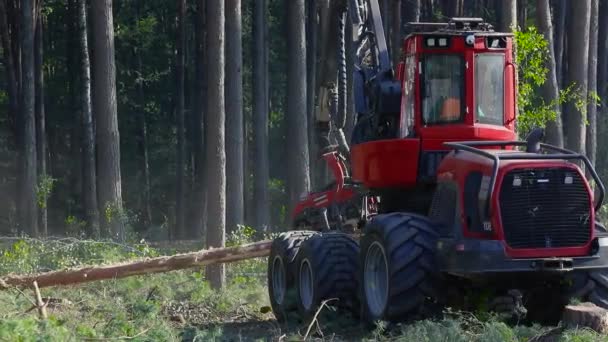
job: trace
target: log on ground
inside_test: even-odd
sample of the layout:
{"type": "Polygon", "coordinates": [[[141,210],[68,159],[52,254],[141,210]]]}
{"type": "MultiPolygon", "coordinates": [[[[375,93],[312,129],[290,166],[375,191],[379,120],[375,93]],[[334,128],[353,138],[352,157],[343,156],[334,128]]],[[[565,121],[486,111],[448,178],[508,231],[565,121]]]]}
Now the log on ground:
{"type": "Polygon", "coordinates": [[[12,287],[32,287],[35,280],[39,288],[54,286],[63,286],[103,280],[123,278],[133,276],[160,273],[221,263],[227,263],[260,257],[269,256],[272,241],[268,240],[235,247],[211,249],[171,256],[165,256],[109,265],[83,267],[79,268],[62,270],[30,275],[10,275],[0,278],[0,289],[6,289],[12,287]]]}

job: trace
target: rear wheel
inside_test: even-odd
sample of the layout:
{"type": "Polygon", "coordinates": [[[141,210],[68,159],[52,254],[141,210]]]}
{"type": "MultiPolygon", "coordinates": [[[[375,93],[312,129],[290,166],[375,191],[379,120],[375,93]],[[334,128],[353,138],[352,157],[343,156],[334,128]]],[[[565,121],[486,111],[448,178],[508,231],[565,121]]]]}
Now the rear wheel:
{"type": "Polygon", "coordinates": [[[327,305],[356,312],[359,308],[358,291],[358,265],[359,247],[356,241],[349,235],[341,233],[330,232],[313,236],[303,244],[297,258],[296,286],[299,310],[304,319],[311,319],[325,300],[330,300],[327,305]]]}
{"type": "Polygon", "coordinates": [[[436,305],[437,289],[440,280],[435,261],[435,252],[438,235],[429,220],[425,217],[413,214],[391,213],[376,216],[366,228],[365,234],[361,241],[361,261],[362,267],[361,278],[362,312],[366,320],[370,322],[378,320],[400,321],[412,318],[420,318],[428,316],[436,305]]]}
{"type": "Polygon", "coordinates": [[[302,243],[317,232],[308,231],[291,231],[282,234],[273,241],[270,254],[268,261],[268,287],[271,306],[278,321],[283,321],[287,319],[289,314],[297,310],[297,303],[294,282],[295,277],[294,272],[294,262],[302,243]]]}

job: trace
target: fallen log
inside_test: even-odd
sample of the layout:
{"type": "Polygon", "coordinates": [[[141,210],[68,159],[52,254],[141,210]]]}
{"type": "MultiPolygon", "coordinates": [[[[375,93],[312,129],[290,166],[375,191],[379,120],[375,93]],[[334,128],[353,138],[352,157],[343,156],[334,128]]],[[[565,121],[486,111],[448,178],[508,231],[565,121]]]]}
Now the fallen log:
{"type": "Polygon", "coordinates": [[[234,247],[210,249],[170,256],[166,256],[102,266],[92,266],[62,270],[30,275],[10,275],[0,278],[0,291],[12,287],[31,287],[35,281],[39,288],[55,286],[71,285],[102,280],[116,279],[139,275],[153,274],[204,266],[212,264],[227,263],[260,257],[268,256],[270,252],[271,242],[267,240],[250,244],[234,247]]]}

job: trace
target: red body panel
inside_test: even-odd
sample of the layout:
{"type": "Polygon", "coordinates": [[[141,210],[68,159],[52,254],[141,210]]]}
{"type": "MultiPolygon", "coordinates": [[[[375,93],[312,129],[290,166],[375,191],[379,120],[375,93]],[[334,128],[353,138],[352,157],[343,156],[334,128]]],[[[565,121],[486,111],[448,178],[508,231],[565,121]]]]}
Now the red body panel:
{"type": "Polygon", "coordinates": [[[390,186],[403,187],[407,187],[416,185],[420,146],[420,139],[396,139],[394,140],[383,140],[364,143],[352,146],[351,154],[353,174],[353,178],[364,183],[366,187],[373,188],[381,188],[390,186]]]}
{"type": "Polygon", "coordinates": [[[333,185],[329,190],[309,193],[308,195],[297,204],[292,213],[292,219],[294,219],[300,215],[306,208],[319,208],[326,207],[331,203],[341,203],[351,199],[355,195],[354,190],[345,187],[345,180],[348,173],[346,166],[339,156],[337,152],[330,152],[323,155],[322,158],[325,159],[334,177],[334,181],[333,185]]]}
{"type": "MultiPolygon", "coordinates": [[[[570,257],[588,255],[594,235],[593,226],[595,219],[593,200],[589,186],[586,184],[591,212],[590,225],[591,237],[586,245],[577,247],[530,249],[513,249],[506,244],[501,219],[499,191],[502,185],[502,180],[507,173],[518,168],[533,168],[538,169],[558,167],[566,167],[577,173],[584,178],[582,171],[575,165],[566,161],[552,160],[501,160],[500,166],[491,202],[492,224],[493,229],[492,233],[483,233],[470,231],[462,211],[460,219],[463,230],[463,236],[467,238],[500,240],[503,244],[507,255],[514,258],[570,257]]],[[[438,181],[454,181],[464,190],[465,178],[470,172],[478,171],[487,176],[491,175],[493,163],[490,159],[466,152],[460,152],[456,154],[450,154],[444,158],[438,171],[438,181]]],[[[464,191],[460,191],[460,202],[464,204],[464,191]]]]}

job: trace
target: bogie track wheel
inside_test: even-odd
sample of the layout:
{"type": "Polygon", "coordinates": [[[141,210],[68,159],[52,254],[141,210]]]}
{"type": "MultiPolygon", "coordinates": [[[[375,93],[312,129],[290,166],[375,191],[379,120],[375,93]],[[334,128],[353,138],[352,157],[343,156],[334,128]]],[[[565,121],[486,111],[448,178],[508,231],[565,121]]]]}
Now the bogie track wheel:
{"type": "Polygon", "coordinates": [[[359,248],[358,244],[350,235],[336,232],[330,232],[313,236],[303,244],[297,258],[296,286],[298,297],[298,308],[303,319],[308,320],[312,318],[324,301],[329,300],[326,305],[341,309],[345,309],[357,314],[359,309],[358,290],[358,265],[359,248]]]}
{"type": "Polygon", "coordinates": [[[372,323],[379,320],[398,321],[428,317],[437,308],[438,290],[440,279],[435,260],[435,252],[438,235],[430,222],[426,217],[413,214],[397,213],[390,213],[376,216],[366,227],[364,235],[361,240],[361,285],[362,315],[367,322],[372,323]]]}
{"type": "Polygon", "coordinates": [[[295,279],[295,260],[303,241],[318,233],[310,231],[291,231],[280,234],[272,243],[270,255],[268,259],[268,288],[271,306],[274,313],[278,321],[284,321],[288,319],[289,314],[297,311],[297,305],[295,285],[294,283],[295,279]]]}

